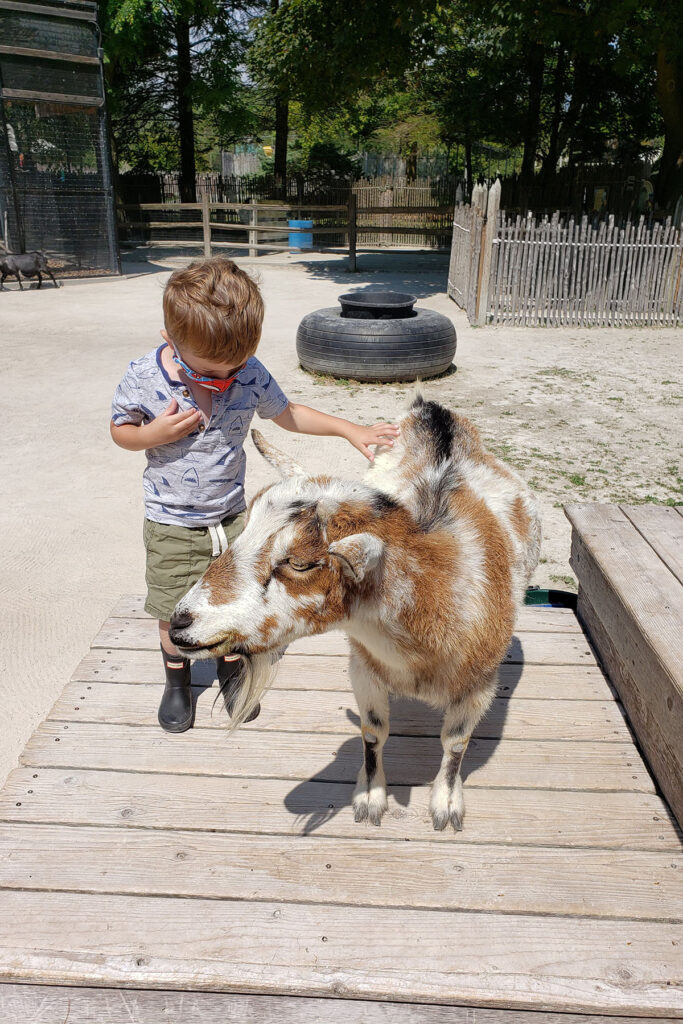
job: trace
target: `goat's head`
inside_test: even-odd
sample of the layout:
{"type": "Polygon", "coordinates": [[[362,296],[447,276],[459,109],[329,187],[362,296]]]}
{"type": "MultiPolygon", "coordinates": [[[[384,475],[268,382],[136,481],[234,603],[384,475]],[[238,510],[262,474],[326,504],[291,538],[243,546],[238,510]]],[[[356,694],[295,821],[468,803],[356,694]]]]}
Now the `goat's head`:
{"type": "Polygon", "coordinates": [[[172,616],[170,638],[184,655],[198,659],[230,654],[242,655],[246,668],[246,682],[232,716],[234,725],[245,719],[272,680],[271,667],[288,644],[300,637],[326,631],[345,618],[354,605],[371,590],[384,550],[379,521],[400,511],[392,500],[360,483],[324,477],[308,478],[297,464],[268,444],[257,431],[251,433],[258,450],[282,474],[282,482],[263,489],[251,502],[244,531],[224,554],[214,561],[194,587],[180,600],[172,616]]]}

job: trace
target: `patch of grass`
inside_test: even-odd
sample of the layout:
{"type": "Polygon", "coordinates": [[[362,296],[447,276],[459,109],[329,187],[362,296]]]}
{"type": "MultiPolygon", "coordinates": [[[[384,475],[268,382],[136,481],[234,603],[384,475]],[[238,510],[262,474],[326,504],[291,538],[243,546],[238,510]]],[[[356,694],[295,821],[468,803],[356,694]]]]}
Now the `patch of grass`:
{"type": "Polygon", "coordinates": [[[554,366],[536,371],[536,375],[557,377],[581,380],[585,375],[564,367],[554,366]]]}
{"type": "Polygon", "coordinates": [[[584,487],[586,482],[584,476],[580,474],[572,474],[568,476],[569,481],[574,485],[578,487],[584,487]]]}
{"type": "Polygon", "coordinates": [[[548,577],[552,582],[564,584],[566,586],[572,588],[576,588],[577,584],[575,578],[570,575],[560,575],[552,574],[548,577]]]}
{"type": "Polygon", "coordinates": [[[607,400],[612,402],[623,403],[623,398],[621,397],[608,397],[607,400]]]}

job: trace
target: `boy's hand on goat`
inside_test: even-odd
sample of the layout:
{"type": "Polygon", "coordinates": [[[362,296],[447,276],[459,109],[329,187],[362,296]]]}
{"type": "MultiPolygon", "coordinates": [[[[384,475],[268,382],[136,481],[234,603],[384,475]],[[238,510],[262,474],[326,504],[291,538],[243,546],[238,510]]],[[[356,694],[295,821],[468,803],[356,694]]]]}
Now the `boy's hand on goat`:
{"type": "Polygon", "coordinates": [[[368,445],[381,445],[392,447],[400,432],[399,427],[395,424],[381,422],[370,426],[351,424],[346,435],[350,443],[355,447],[370,461],[374,461],[375,454],[368,445]]]}

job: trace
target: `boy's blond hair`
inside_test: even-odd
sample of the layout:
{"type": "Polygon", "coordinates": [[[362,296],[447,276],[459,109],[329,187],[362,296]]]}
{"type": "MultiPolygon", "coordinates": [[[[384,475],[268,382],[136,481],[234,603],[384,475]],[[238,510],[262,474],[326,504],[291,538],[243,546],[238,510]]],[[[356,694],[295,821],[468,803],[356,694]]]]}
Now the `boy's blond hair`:
{"type": "Polygon", "coordinates": [[[231,260],[219,257],[196,262],[172,274],[164,290],[163,307],[165,326],[170,338],[203,358],[232,363],[237,366],[255,353],[260,339],[264,310],[262,297],[254,280],[231,260]]]}

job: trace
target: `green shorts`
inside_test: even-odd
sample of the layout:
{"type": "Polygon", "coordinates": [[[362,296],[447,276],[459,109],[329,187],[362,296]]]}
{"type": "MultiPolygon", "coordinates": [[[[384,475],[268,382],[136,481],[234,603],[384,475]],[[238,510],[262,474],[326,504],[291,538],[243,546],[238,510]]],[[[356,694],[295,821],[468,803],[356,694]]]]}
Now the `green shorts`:
{"type": "MultiPolygon", "coordinates": [[[[195,528],[163,524],[145,518],[143,533],[146,555],[146,580],[148,591],[144,610],[158,620],[168,621],[177,603],[197,581],[218,554],[216,532],[207,527],[195,528]]],[[[221,523],[228,544],[232,543],[243,530],[246,517],[246,511],[233,516],[228,516],[221,523]]]]}

